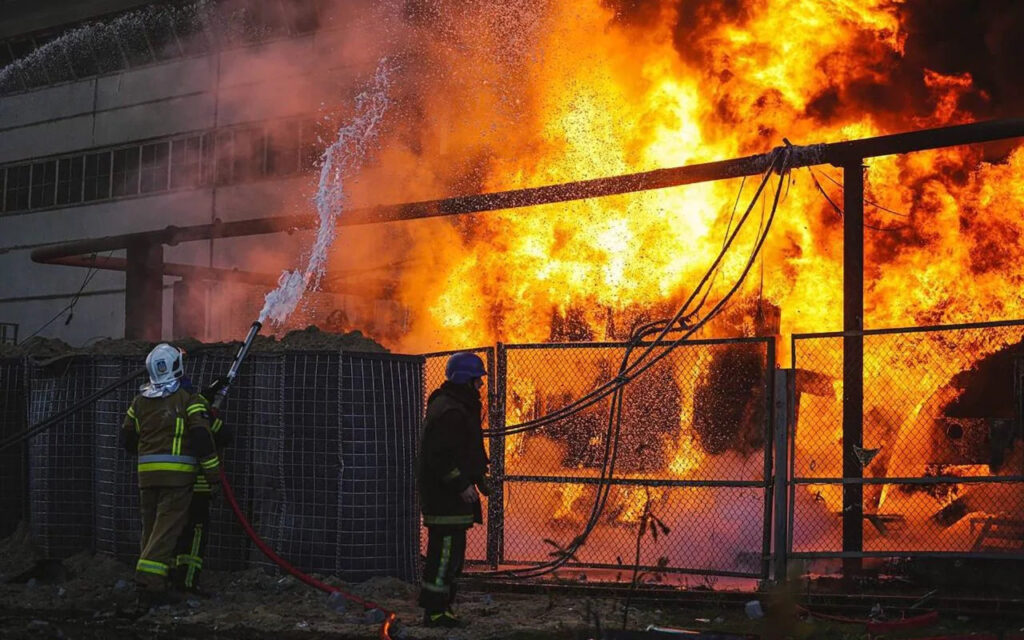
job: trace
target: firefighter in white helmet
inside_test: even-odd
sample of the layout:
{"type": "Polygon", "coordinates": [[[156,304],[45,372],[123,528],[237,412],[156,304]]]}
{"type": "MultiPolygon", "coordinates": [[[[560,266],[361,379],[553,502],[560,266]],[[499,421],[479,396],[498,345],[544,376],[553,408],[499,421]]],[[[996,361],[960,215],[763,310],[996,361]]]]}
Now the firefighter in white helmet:
{"type": "Polygon", "coordinates": [[[129,407],[122,429],[122,441],[127,451],[138,454],[138,472],[142,526],[141,553],[136,566],[136,582],[140,590],[140,602],[154,604],[177,601],[181,596],[169,589],[168,575],[175,563],[175,546],[187,522],[196,474],[201,473],[210,484],[219,484],[219,460],[210,427],[209,407],[203,398],[182,387],[183,371],[182,351],[168,344],[159,344],[148,355],[145,363],[150,381],[143,385],[129,407]]]}

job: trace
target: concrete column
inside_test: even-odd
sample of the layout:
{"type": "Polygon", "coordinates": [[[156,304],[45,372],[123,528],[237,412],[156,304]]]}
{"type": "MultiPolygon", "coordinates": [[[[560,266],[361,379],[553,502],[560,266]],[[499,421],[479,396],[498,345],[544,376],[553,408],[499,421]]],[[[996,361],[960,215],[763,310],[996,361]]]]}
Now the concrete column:
{"type": "Polygon", "coordinates": [[[125,328],[124,338],[129,339],[147,340],[153,342],[161,341],[162,334],[163,292],[163,245],[158,243],[148,243],[136,241],[127,245],[126,260],[125,328]]]}

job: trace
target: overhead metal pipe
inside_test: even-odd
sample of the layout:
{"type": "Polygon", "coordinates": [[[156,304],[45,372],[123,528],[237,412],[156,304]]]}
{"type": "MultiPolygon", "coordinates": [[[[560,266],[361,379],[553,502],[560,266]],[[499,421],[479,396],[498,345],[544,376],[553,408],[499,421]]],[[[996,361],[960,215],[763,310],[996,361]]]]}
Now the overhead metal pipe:
{"type": "MultiPolygon", "coordinates": [[[[604,178],[522,189],[352,210],[342,212],[336,221],[339,226],[346,226],[399,221],[518,208],[630,193],[761,174],[772,164],[772,152],[727,160],[604,178]]],[[[1024,136],[1024,117],[981,122],[840,142],[793,147],[789,163],[790,168],[830,164],[843,167],[853,160],[1024,136]]],[[[315,228],[317,222],[315,216],[286,216],[182,227],[170,226],[160,230],[76,241],[35,249],[31,254],[33,261],[47,263],[61,257],[122,249],[137,241],[170,245],[189,241],[283,232],[315,228]]]]}

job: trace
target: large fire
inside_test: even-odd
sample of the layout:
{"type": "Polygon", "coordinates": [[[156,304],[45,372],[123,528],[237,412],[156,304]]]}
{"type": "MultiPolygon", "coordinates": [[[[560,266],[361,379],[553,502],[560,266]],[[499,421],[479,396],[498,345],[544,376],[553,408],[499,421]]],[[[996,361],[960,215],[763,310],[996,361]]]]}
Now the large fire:
{"type": "MultiPolygon", "coordinates": [[[[949,36],[921,17],[933,8],[919,1],[725,0],[593,0],[541,3],[523,1],[506,3],[407,2],[398,54],[406,63],[400,119],[390,125],[377,161],[352,188],[354,206],[511,189],[635,172],[765,152],[787,138],[795,144],[835,141],[958,123],[1009,113],[1015,108],[1004,81],[1012,29],[997,30],[998,16],[987,16],[990,31],[961,36],[983,40],[996,60],[980,82],[966,52],[962,67],[937,52],[930,39],[949,36]]],[[[372,263],[398,263],[384,293],[409,310],[409,322],[376,336],[400,352],[421,352],[492,344],[576,340],[621,340],[638,320],[662,317],[684,300],[720,249],[736,208],[749,201],[756,180],[734,180],[549,206],[354,230],[332,259],[339,272],[372,263]]],[[[865,328],[918,325],[1024,317],[1024,277],[1016,259],[1024,253],[1024,148],[1013,144],[953,148],[870,160],[866,170],[865,328]]],[[[753,308],[763,305],[782,310],[777,334],[842,329],[842,216],[820,193],[842,204],[841,170],[823,167],[794,171],[756,269],[737,295],[753,308]]],[[[868,354],[866,376],[872,386],[904,389],[898,399],[867,395],[865,403],[865,446],[884,450],[865,465],[866,475],[923,475],[929,454],[908,438],[908,429],[954,373],[1020,338],[1021,331],[963,334],[955,344],[925,335],[908,349],[868,354]]],[[[708,361],[693,360],[664,373],[677,413],[656,434],[660,474],[679,479],[705,477],[712,458],[729,459],[744,477],[757,477],[761,464],[751,446],[713,452],[697,435],[694,396],[708,361]]],[[[537,370],[509,373],[509,425],[591,389],[616,361],[574,362],[574,376],[537,370]]],[[[581,427],[586,436],[573,457],[556,437],[510,438],[505,445],[511,472],[597,474],[582,452],[600,442],[601,432],[581,427]]],[[[834,410],[841,393],[841,349],[835,348],[813,366],[826,380],[804,402],[799,430],[814,428],[833,445],[841,436],[841,420],[813,426],[805,416],[834,410]]],[[[677,492],[622,489],[610,499],[609,511],[621,522],[635,523],[648,501],[682,500],[677,492]]],[[[590,499],[583,485],[566,485],[553,492],[542,518],[579,523],[590,499]]],[[[758,230],[756,213],[716,277],[714,300],[739,276],[758,230]]],[[[840,458],[813,456],[798,439],[798,459],[815,458],[814,474],[840,476],[840,458]]],[[[838,486],[806,491],[828,513],[842,510],[838,486]]],[[[866,489],[866,505],[881,512],[893,502],[891,489],[866,489]]],[[[752,334],[757,323],[743,318],[717,329],[723,335],[752,334]]],[[[642,475],[650,470],[627,463],[622,475],[642,475]]],[[[786,366],[792,358],[783,339],[779,361],[786,366]]],[[[977,475],[966,463],[959,474],[977,475]]]]}

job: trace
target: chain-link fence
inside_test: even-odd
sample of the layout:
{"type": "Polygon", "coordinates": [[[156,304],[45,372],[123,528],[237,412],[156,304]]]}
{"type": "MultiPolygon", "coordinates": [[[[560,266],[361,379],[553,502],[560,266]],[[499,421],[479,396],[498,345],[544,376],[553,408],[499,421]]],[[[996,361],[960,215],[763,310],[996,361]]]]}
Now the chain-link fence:
{"type": "MultiPolygon", "coordinates": [[[[225,410],[226,421],[235,434],[223,457],[238,499],[259,534],[300,568],[359,581],[379,574],[414,579],[420,529],[415,503],[407,498],[415,493],[413,466],[423,401],[422,357],[340,352],[288,352],[251,355],[237,380],[225,410]]],[[[28,491],[33,532],[44,556],[62,557],[83,549],[96,549],[130,561],[138,554],[139,519],[135,460],[119,448],[118,435],[127,407],[145,377],[140,377],[28,440],[30,478],[28,491]]],[[[19,367],[30,391],[29,423],[34,424],[76,403],[104,386],[142,369],[142,357],[81,356],[65,358],[47,367],[19,367]]],[[[211,568],[235,569],[263,561],[222,504],[213,508],[208,557],[211,568]]],[[[186,373],[199,385],[227,371],[233,355],[225,349],[198,353],[186,358],[186,373]]],[[[4,369],[4,384],[16,377],[4,369]]]]}
{"type": "MultiPolygon", "coordinates": [[[[0,452],[0,533],[0,537],[8,536],[27,515],[27,465],[26,448],[23,442],[0,452]]],[[[27,407],[28,389],[26,385],[24,361],[19,359],[0,359],[0,440],[19,432],[27,426],[27,407]]]]}
{"type": "Polygon", "coordinates": [[[792,431],[790,437],[790,557],[853,557],[931,555],[1024,556],[1024,382],[1024,321],[871,331],[846,335],[839,333],[795,335],[792,344],[795,372],[792,431]],[[863,351],[863,405],[858,407],[857,371],[845,372],[851,388],[844,394],[844,344],[854,363],[861,344],[863,351]],[[855,420],[843,421],[848,410],[855,420]]]}
{"type": "MultiPolygon", "coordinates": [[[[664,524],[659,537],[644,537],[640,546],[639,568],[655,574],[684,573],[747,576],[765,576],[770,546],[772,445],[770,417],[774,347],[772,339],[738,339],[690,342],[678,348],[625,388],[620,424],[610,424],[608,397],[574,415],[531,432],[489,439],[494,490],[490,498],[488,524],[473,535],[487,534],[486,543],[477,542],[476,555],[486,547],[488,565],[527,566],[557,557],[585,528],[603,482],[611,486],[594,530],[566,566],[627,572],[634,564],[638,534],[646,512],[664,524]],[[612,457],[604,454],[611,441],[616,452],[610,480],[600,480],[612,457]]],[[[615,377],[625,348],[622,343],[498,345],[490,382],[490,426],[499,428],[546,415],[615,377]]]]}

